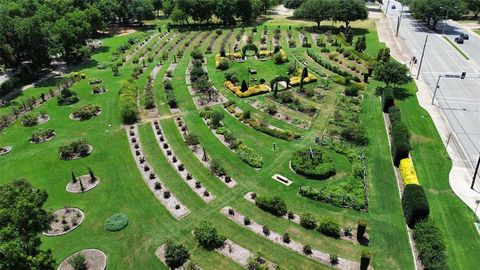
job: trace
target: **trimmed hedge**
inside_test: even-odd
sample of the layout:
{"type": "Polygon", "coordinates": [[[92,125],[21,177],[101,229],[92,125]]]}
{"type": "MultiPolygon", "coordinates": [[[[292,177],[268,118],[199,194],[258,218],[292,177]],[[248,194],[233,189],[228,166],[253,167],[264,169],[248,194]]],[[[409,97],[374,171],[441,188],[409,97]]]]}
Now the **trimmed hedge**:
{"type": "Polygon", "coordinates": [[[129,221],[127,216],[121,213],[116,213],[118,214],[115,214],[106,220],[104,226],[107,231],[115,232],[123,229],[128,225],[129,221]]]}
{"type": "Polygon", "coordinates": [[[401,113],[400,109],[394,106],[391,106],[388,111],[389,117],[390,120],[392,124],[398,121],[401,121],[401,113]]]}
{"type": "Polygon", "coordinates": [[[434,221],[430,219],[424,219],[416,224],[413,230],[413,237],[418,254],[420,260],[425,269],[448,269],[447,262],[447,258],[445,250],[446,249],[444,240],[440,230],[434,221]]]}
{"type": "Polygon", "coordinates": [[[391,88],[383,88],[382,93],[381,99],[382,103],[383,112],[388,113],[389,108],[393,106],[395,102],[394,99],[393,89],[391,88]]]}
{"type": "Polygon", "coordinates": [[[132,79],[128,81],[123,83],[121,88],[119,92],[119,100],[121,116],[121,119],[124,124],[133,124],[139,120],[139,113],[137,103],[138,87],[132,79]]]}
{"type": "Polygon", "coordinates": [[[281,198],[277,196],[269,197],[257,196],[255,203],[257,206],[263,210],[268,212],[276,216],[282,216],[286,214],[287,214],[287,207],[285,201],[281,198]]]}
{"type": "Polygon", "coordinates": [[[317,230],[321,233],[328,236],[336,238],[340,238],[340,232],[341,230],[340,225],[337,219],[333,217],[329,216],[328,216],[322,219],[319,224],[317,230]]]}
{"type": "Polygon", "coordinates": [[[402,159],[409,157],[410,143],[409,145],[409,137],[410,137],[408,129],[402,121],[396,121],[392,126],[391,138],[392,140],[391,149],[394,165],[398,167],[402,159]]]}
{"type": "Polygon", "coordinates": [[[430,209],[429,208],[429,204],[423,188],[422,186],[414,184],[410,184],[405,186],[404,191],[402,195],[402,206],[406,222],[410,228],[414,228],[415,224],[420,221],[428,217],[430,209]]]}
{"type": "Polygon", "coordinates": [[[319,148],[312,148],[312,154],[309,149],[306,149],[295,152],[292,156],[291,163],[292,169],[297,173],[312,179],[325,179],[335,175],[336,171],[334,162],[330,156],[327,152],[319,148]]]}

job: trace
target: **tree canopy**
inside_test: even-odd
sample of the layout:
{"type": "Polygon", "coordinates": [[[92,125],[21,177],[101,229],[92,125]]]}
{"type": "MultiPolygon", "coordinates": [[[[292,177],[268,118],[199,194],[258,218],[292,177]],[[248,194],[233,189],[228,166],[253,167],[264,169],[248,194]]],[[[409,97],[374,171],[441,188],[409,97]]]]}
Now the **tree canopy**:
{"type": "Polygon", "coordinates": [[[467,7],[466,1],[452,0],[411,0],[406,2],[409,6],[412,13],[415,18],[420,19],[425,22],[427,26],[431,26],[434,30],[436,28],[438,21],[442,20],[446,18],[448,11],[448,17],[453,19],[458,18],[463,14],[467,7]]]}
{"type": "Polygon", "coordinates": [[[398,61],[390,60],[389,61],[378,63],[374,70],[374,79],[385,82],[387,86],[392,83],[395,84],[403,84],[408,82],[410,78],[408,74],[409,72],[408,68],[404,65],[397,62],[398,61]]]}
{"type": "Polygon", "coordinates": [[[50,215],[42,208],[48,197],[47,192],[33,188],[26,180],[15,180],[0,187],[0,269],[5,269],[28,270],[32,269],[45,270],[55,269],[55,261],[50,250],[44,251],[40,249],[41,242],[39,236],[41,232],[49,228],[50,215]]]}

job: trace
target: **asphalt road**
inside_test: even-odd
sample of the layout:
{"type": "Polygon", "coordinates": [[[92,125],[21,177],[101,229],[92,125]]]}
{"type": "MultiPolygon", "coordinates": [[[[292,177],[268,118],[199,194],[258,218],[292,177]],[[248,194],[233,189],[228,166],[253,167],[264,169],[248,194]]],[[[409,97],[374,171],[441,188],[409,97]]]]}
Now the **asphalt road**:
{"type": "MultiPolygon", "coordinates": [[[[466,54],[469,60],[460,54],[445,38],[449,38],[454,43],[454,38],[462,32],[466,32],[460,25],[451,21],[446,21],[445,30],[445,37],[441,35],[445,23],[439,22],[435,33],[416,20],[409,14],[407,6],[403,10],[403,14],[399,30],[399,36],[405,43],[409,51],[410,56],[420,59],[427,34],[428,38],[420,79],[424,79],[433,93],[439,75],[451,74],[459,75],[463,72],[467,73],[466,79],[454,78],[446,78],[442,77],[436,95],[435,104],[440,106],[462,145],[468,160],[472,165],[472,171],[478,159],[480,151],[480,37],[469,33],[469,40],[465,40],[464,44],[457,44],[458,48],[466,54]]],[[[397,1],[390,1],[388,16],[395,30],[403,6],[397,1]],[[395,4],[395,9],[391,8],[395,4]]],[[[388,0],[384,0],[384,9],[388,0]]],[[[420,61],[418,60],[417,67],[420,61]]]]}

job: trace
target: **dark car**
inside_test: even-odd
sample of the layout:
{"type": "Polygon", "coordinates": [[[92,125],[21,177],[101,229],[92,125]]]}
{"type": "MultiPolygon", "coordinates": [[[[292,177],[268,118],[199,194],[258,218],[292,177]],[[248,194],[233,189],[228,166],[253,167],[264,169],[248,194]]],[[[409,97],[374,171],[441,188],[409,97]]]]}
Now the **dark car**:
{"type": "Polygon", "coordinates": [[[469,35],[465,33],[461,33],[460,36],[462,38],[465,40],[469,40],[469,35]]]}
{"type": "Polygon", "coordinates": [[[392,5],[391,8],[392,9],[396,9],[396,5],[392,5]]]}
{"type": "Polygon", "coordinates": [[[464,43],[464,39],[460,36],[459,37],[455,37],[454,41],[459,44],[463,44],[464,43]]]}

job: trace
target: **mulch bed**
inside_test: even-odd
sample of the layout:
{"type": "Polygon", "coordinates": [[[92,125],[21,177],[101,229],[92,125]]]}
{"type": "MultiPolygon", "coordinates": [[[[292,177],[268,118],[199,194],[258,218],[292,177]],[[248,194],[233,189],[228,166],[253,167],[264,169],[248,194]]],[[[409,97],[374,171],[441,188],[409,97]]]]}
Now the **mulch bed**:
{"type": "Polygon", "coordinates": [[[99,185],[100,181],[99,177],[94,178],[96,179],[92,183],[90,175],[83,175],[78,177],[77,176],[77,181],[75,184],[71,179],[67,185],[66,189],[68,192],[75,193],[83,193],[88,191],[94,188],[99,185]],[[80,182],[81,180],[84,189],[82,192],[80,182]]]}
{"type": "Polygon", "coordinates": [[[69,259],[74,257],[75,255],[79,254],[83,254],[86,258],[87,269],[90,270],[103,270],[106,268],[107,260],[107,256],[102,251],[95,249],[86,249],[75,253],[71,255],[63,261],[60,265],[57,270],[74,270],[74,268],[68,263],[69,259]]]}
{"type": "Polygon", "coordinates": [[[49,236],[57,236],[65,234],[77,228],[83,221],[85,217],[84,213],[80,209],[76,208],[65,207],[54,212],[54,218],[50,224],[51,228],[47,231],[43,232],[44,235],[49,236]]]}

